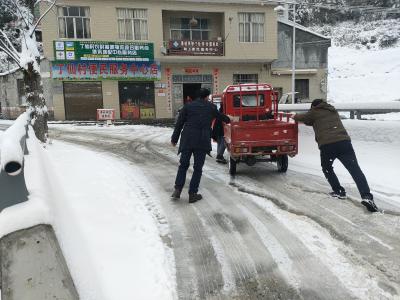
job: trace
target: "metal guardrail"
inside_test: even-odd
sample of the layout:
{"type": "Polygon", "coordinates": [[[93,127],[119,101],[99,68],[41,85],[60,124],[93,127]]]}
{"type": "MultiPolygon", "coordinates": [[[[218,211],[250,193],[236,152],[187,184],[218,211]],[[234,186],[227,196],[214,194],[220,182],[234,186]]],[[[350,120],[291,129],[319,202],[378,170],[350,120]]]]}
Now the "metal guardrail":
{"type": "Polygon", "coordinates": [[[24,174],[24,155],[28,154],[28,150],[26,146],[26,140],[28,133],[28,126],[27,122],[17,122],[18,118],[13,125],[6,129],[1,138],[0,145],[0,160],[1,164],[0,179],[0,212],[5,208],[28,200],[28,196],[29,194],[26,186],[24,174]],[[16,128],[12,126],[24,126],[21,128],[16,128]]]}
{"type": "MultiPolygon", "coordinates": [[[[400,101],[392,101],[388,102],[381,102],[373,103],[369,102],[357,103],[333,103],[332,105],[340,112],[350,112],[350,118],[353,119],[357,116],[357,119],[361,119],[362,115],[369,114],[382,114],[394,112],[400,112],[400,101]]],[[[299,104],[279,104],[279,110],[282,111],[300,112],[309,111],[311,103],[301,103],[299,104]]]]}

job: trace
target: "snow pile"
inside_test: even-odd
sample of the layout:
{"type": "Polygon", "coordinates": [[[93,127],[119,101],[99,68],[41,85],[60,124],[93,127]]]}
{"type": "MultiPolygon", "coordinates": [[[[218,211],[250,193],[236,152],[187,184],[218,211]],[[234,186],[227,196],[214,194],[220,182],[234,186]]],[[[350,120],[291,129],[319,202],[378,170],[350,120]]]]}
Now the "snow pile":
{"type": "Polygon", "coordinates": [[[25,176],[29,194],[29,201],[7,208],[0,213],[0,238],[10,232],[40,224],[51,224],[54,228],[81,299],[93,299],[100,300],[115,299],[122,300],[135,298],[144,299],[176,299],[175,273],[172,250],[163,245],[160,235],[167,235],[169,231],[167,224],[160,226],[149,212],[149,207],[158,208],[152,201],[160,196],[154,191],[140,170],[132,166],[128,166],[117,159],[89,151],[58,142],[44,149],[30,128],[28,143],[29,154],[26,158],[25,167],[25,176]]]}
{"type": "Polygon", "coordinates": [[[329,51],[328,97],[329,101],[342,103],[355,102],[386,102],[400,99],[398,85],[400,81],[400,47],[376,51],[358,50],[349,48],[331,47],[329,51]]]}

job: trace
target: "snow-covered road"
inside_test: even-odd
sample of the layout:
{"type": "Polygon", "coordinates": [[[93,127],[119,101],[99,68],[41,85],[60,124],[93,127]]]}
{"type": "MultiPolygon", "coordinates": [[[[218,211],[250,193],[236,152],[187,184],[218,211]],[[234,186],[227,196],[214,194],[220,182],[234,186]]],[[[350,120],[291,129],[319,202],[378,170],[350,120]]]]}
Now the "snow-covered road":
{"type": "MultiPolygon", "coordinates": [[[[52,127],[50,133],[56,148],[59,141],[82,145],[97,153],[112,155],[125,164],[133,164],[150,183],[151,187],[132,178],[136,190],[161,208],[156,213],[155,219],[169,228],[169,234],[159,233],[165,246],[173,251],[176,270],[177,294],[180,299],[391,299],[400,298],[400,238],[398,234],[400,227],[399,191],[398,178],[389,178],[398,174],[396,168],[387,163],[389,154],[379,160],[374,171],[387,170],[384,174],[372,178],[372,182],[380,185],[374,189],[379,205],[386,210],[385,214],[368,214],[360,204],[357,193],[346,176],[344,181],[351,198],[346,201],[338,201],[327,196],[328,189],[327,184],[317,171],[318,152],[315,145],[311,146],[312,136],[307,130],[301,129],[301,147],[306,150],[289,163],[289,171],[285,174],[277,173],[273,164],[261,164],[251,167],[239,165],[238,174],[235,178],[229,177],[225,166],[217,165],[213,159],[207,158],[200,190],[205,199],[193,205],[189,205],[185,193],[180,201],[172,202],[169,197],[171,193],[178,160],[175,149],[169,146],[170,129],[141,126],[132,126],[101,128],[95,127],[78,127],[57,125],[52,127]],[[379,181],[386,174],[387,179],[379,181]]],[[[355,140],[356,150],[363,168],[363,161],[371,158],[371,151],[379,150],[379,144],[387,146],[394,141],[394,147],[385,147],[385,151],[396,151],[398,138],[391,141],[371,141],[361,136],[370,129],[353,131],[360,142],[372,147],[369,151],[358,148],[359,143],[355,140]]],[[[75,166],[75,171],[84,171],[87,166],[75,166]]],[[[116,175],[108,173],[111,183],[116,175]]],[[[399,133],[396,123],[392,132],[399,133]]],[[[149,209],[150,214],[155,214],[154,209],[149,209]]],[[[106,248],[114,245],[103,244],[106,248]]],[[[155,299],[150,294],[148,299],[155,299]]],[[[93,219],[94,224],[100,220],[93,219]]]]}

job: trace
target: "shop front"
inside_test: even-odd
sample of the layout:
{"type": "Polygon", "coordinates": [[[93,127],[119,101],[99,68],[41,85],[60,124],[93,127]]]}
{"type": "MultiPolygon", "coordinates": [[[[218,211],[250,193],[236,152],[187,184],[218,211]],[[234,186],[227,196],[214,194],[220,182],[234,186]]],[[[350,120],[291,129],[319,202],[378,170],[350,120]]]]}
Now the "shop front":
{"type": "Polygon", "coordinates": [[[65,110],[66,120],[96,120],[96,110],[103,107],[102,83],[98,81],[93,82],[64,82],[63,85],[64,94],[65,110]]]}
{"type": "Polygon", "coordinates": [[[119,94],[119,98],[121,110],[121,119],[127,120],[130,119],[144,119],[155,118],[155,107],[154,86],[154,82],[125,81],[120,81],[118,86],[119,94]]]}
{"type": "Polygon", "coordinates": [[[154,54],[152,43],[121,42],[55,41],[54,48],[56,60],[52,62],[52,78],[63,82],[63,102],[66,120],[92,120],[96,118],[96,110],[103,108],[115,109],[117,119],[134,119],[155,118],[155,104],[154,83],[160,80],[161,76],[160,63],[153,60],[154,54]]]}

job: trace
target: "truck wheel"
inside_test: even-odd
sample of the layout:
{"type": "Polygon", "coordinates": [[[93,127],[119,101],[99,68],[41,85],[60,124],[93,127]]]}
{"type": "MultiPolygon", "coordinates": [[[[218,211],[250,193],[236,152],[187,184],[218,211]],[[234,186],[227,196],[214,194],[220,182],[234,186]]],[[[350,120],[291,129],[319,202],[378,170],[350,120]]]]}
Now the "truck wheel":
{"type": "Polygon", "coordinates": [[[282,172],[283,173],[287,171],[288,167],[288,157],[286,154],[277,157],[277,164],[278,172],[282,172]]]}
{"type": "Polygon", "coordinates": [[[236,168],[237,162],[231,157],[230,156],[228,164],[229,170],[229,174],[233,176],[236,174],[236,168]]]}

